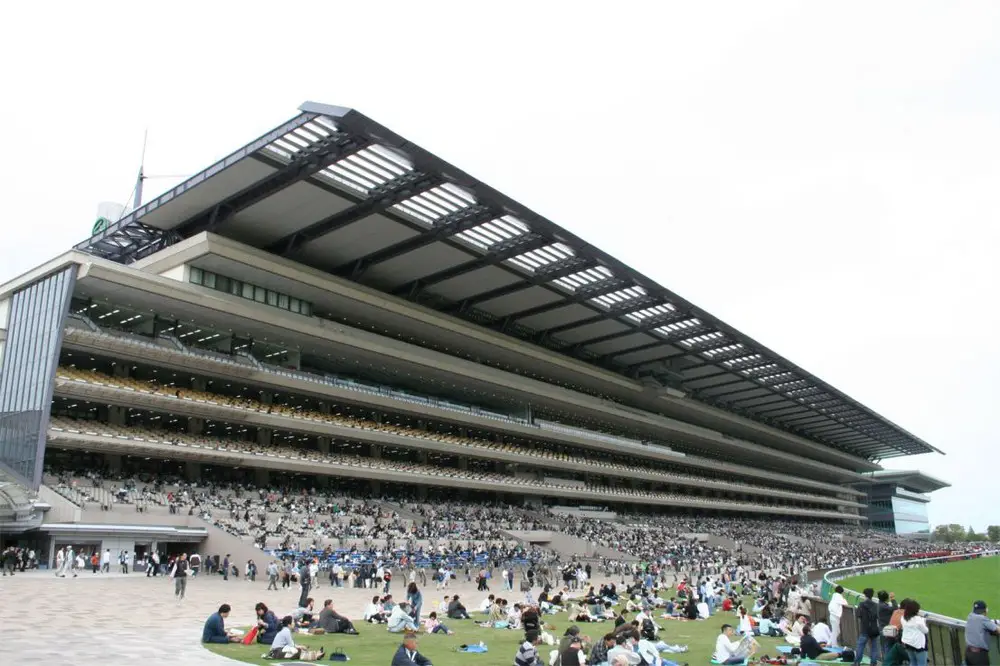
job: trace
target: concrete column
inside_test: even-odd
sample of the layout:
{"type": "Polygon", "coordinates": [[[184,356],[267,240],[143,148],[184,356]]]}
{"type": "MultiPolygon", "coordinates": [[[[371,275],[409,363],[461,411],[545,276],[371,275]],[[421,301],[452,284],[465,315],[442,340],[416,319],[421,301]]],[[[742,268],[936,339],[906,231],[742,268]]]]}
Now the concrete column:
{"type": "Polygon", "coordinates": [[[328,402],[324,401],[320,401],[318,404],[318,412],[325,414],[330,414],[332,410],[331,411],[331,406],[328,402]]]}
{"type": "Polygon", "coordinates": [[[257,468],[255,471],[255,478],[257,485],[264,487],[269,486],[269,470],[261,468],[257,468]]]}
{"type": "Polygon", "coordinates": [[[129,376],[129,372],[130,368],[126,363],[120,362],[116,362],[113,366],[113,370],[112,375],[116,378],[126,378],[129,376]]]}
{"type": "Polygon", "coordinates": [[[117,473],[121,471],[122,463],[122,459],[121,455],[112,454],[108,454],[104,457],[107,463],[108,470],[113,473],[117,473]]]}
{"type": "Polygon", "coordinates": [[[460,436],[464,438],[468,438],[468,432],[467,428],[463,427],[460,427],[458,431],[460,436]]]}
{"type": "Polygon", "coordinates": [[[201,378],[193,378],[191,386],[192,390],[199,391],[207,391],[207,385],[205,380],[201,378]]]}
{"type": "Polygon", "coordinates": [[[460,456],[458,459],[458,468],[461,470],[468,470],[468,457],[460,456]]]}
{"type": "Polygon", "coordinates": [[[204,420],[196,417],[188,418],[188,433],[197,435],[203,433],[204,429],[204,420]]]}
{"type": "Polygon", "coordinates": [[[260,428],[257,432],[257,443],[262,446],[270,446],[272,441],[272,430],[265,428],[260,428]]]}
{"type": "Polygon", "coordinates": [[[272,404],[273,400],[273,394],[269,391],[261,391],[260,396],[260,400],[262,404],[267,405],[272,404]]]}
{"type": "Polygon", "coordinates": [[[331,450],[331,438],[326,436],[321,436],[317,438],[318,446],[318,450],[322,453],[329,454],[331,450]]]}
{"type": "Polygon", "coordinates": [[[381,459],[382,447],[378,444],[371,444],[371,457],[375,459],[381,459]]]}
{"type": "Polygon", "coordinates": [[[301,353],[298,351],[292,351],[288,351],[285,359],[282,363],[283,367],[284,367],[296,370],[301,370],[301,353]]]}
{"type": "Polygon", "coordinates": [[[417,491],[417,496],[420,501],[426,501],[427,497],[427,487],[423,485],[419,485],[417,491]]]}
{"type": "Polygon", "coordinates": [[[380,481],[376,480],[370,480],[370,488],[373,495],[379,495],[381,491],[381,486],[380,481]]]}
{"type": "Polygon", "coordinates": [[[186,461],[185,466],[185,474],[186,480],[192,482],[199,481],[201,477],[201,463],[194,461],[186,461]]]}
{"type": "Polygon", "coordinates": [[[114,425],[126,425],[126,415],[127,413],[125,408],[120,406],[110,406],[108,409],[108,422],[114,425]]]}
{"type": "Polygon", "coordinates": [[[421,449],[418,453],[418,462],[422,464],[428,464],[428,452],[421,449]]]}

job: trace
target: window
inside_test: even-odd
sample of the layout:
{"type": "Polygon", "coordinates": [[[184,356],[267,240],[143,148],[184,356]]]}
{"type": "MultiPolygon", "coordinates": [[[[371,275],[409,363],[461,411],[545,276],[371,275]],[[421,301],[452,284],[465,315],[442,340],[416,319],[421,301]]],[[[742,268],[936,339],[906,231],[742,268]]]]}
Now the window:
{"type": "Polygon", "coordinates": [[[274,307],[307,316],[312,316],[312,306],[310,302],[232,278],[224,276],[196,267],[190,267],[189,278],[190,283],[200,285],[274,307]]]}

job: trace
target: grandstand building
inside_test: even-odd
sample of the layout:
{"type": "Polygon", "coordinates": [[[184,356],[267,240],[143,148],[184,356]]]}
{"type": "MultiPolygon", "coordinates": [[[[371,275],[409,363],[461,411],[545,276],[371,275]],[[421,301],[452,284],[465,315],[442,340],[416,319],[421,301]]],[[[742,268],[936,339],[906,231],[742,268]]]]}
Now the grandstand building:
{"type": "Polygon", "coordinates": [[[950,484],[918,471],[912,470],[879,470],[868,475],[867,481],[857,487],[867,493],[865,518],[871,528],[891,533],[929,539],[931,535],[931,527],[928,516],[929,493],[949,487],[950,484]]]}
{"type": "Polygon", "coordinates": [[[500,497],[530,506],[553,505],[864,523],[868,493],[859,484],[888,458],[937,450],[764,346],[550,221],[354,110],[306,102],[295,117],[111,224],[71,250],[0,287],[0,463],[49,512],[35,532],[51,536],[49,547],[83,537],[129,544],[196,541],[208,535],[196,516],[128,516],[85,508],[133,491],[59,484],[49,469],[104,470],[140,478],[147,474],[276,485],[305,480],[318,487],[415,497],[500,497]]]}

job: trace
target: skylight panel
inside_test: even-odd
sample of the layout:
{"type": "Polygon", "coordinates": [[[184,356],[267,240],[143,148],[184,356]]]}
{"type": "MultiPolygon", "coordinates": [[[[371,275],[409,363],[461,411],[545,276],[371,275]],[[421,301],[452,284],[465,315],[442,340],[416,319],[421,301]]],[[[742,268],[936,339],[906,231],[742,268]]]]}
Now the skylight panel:
{"type": "Polygon", "coordinates": [[[722,363],[728,368],[732,368],[736,366],[755,362],[763,359],[763,355],[758,353],[750,354],[733,359],[726,360],[722,363]]]}
{"type": "Polygon", "coordinates": [[[569,291],[574,292],[581,288],[611,279],[613,276],[611,270],[603,266],[588,268],[568,276],[556,279],[551,282],[556,285],[569,291]]]}
{"type": "Polygon", "coordinates": [[[528,233],[530,229],[526,223],[511,215],[505,215],[454,235],[454,238],[463,241],[483,250],[487,250],[498,243],[508,241],[528,233]]]}
{"type": "Polygon", "coordinates": [[[395,179],[413,170],[412,164],[388,148],[380,145],[373,145],[358,151],[340,160],[320,171],[319,175],[357,192],[367,195],[370,191],[395,179]]]}
{"type": "Polygon", "coordinates": [[[510,262],[521,268],[530,272],[534,272],[544,267],[564,260],[574,256],[573,250],[567,245],[560,243],[555,243],[550,245],[518,255],[509,260],[510,262]]]}
{"type": "Polygon", "coordinates": [[[720,340],[724,338],[724,334],[718,331],[714,331],[687,338],[679,341],[680,345],[690,348],[699,345],[703,345],[708,342],[715,340],[720,340]]]}
{"type": "Polygon", "coordinates": [[[745,348],[745,347],[741,342],[703,351],[702,356],[711,359],[719,356],[737,352],[745,348]]]}
{"type": "Polygon", "coordinates": [[[741,371],[742,374],[749,377],[753,377],[766,374],[775,370],[779,369],[779,365],[776,363],[768,363],[768,364],[746,369],[741,371]]]}
{"type": "Polygon", "coordinates": [[[411,197],[391,207],[391,209],[404,214],[428,225],[432,225],[437,221],[447,216],[467,208],[475,204],[476,200],[472,194],[453,184],[447,183],[411,197]]]}
{"type": "Polygon", "coordinates": [[[673,322],[669,324],[655,328],[652,332],[668,337],[674,336],[683,331],[697,327],[702,324],[701,320],[697,318],[691,318],[677,322],[673,322]]]}
{"type": "Polygon", "coordinates": [[[652,306],[629,313],[625,316],[635,322],[641,322],[647,319],[667,315],[676,311],[676,307],[669,303],[663,303],[661,304],[652,306]]]}
{"type": "Polygon", "coordinates": [[[286,133],[265,147],[265,149],[289,161],[300,152],[337,131],[336,125],[328,119],[317,118],[301,126],[286,133]]]}
{"type": "Polygon", "coordinates": [[[607,309],[618,308],[630,301],[641,298],[647,294],[646,290],[639,286],[632,286],[608,294],[604,294],[588,300],[593,303],[600,305],[607,309]]]}
{"type": "Polygon", "coordinates": [[[794,373],[788,371],[768,376],[760,377],[758,380],[769,385],[779,384],[788,380],[796,378],[795,377],[794,373]]]}

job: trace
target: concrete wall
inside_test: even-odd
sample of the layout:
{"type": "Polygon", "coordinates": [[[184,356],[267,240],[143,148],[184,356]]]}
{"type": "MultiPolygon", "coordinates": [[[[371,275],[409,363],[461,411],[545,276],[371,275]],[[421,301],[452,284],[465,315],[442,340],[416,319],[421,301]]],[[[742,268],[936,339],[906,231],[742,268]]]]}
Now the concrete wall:
{"type": "Polygon", "coordinates": [[[57,523],[80,522],[81,518],[82,509],[70,501],[47,486],[41,485],[38,492],[39,499],[47,503],[51,506],[50,510],[46,512],[44,523],[57,523]]]}

